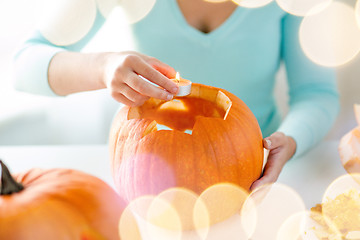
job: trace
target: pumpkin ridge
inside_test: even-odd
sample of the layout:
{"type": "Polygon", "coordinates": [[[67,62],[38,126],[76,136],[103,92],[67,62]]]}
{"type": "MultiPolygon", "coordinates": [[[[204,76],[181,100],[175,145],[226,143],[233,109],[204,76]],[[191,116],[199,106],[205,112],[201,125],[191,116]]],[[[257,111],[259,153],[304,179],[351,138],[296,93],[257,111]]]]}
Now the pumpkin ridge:
{"type": "Polygon", "coordinates": [[[219,182],[230,181],[244,188],[248,188],[250,183],[256,180],[261,174],[263,158],[259,159],[263,153],[261,131],[256,118],[251,111],[241,99],[223,89],[198,84],[194,84],[190,95],[178,100],[183,103],[168,103],[151,98],[141,106],[125,112],[130,120],[138,120],[138,123],[115,122],[115,128],[128,128],[119,132],[126,135],[109,147],[115,147],[116,155],[112,160],[113,166],[113,175],[119,192],[123,193],[126,199],[133,200],[135,196],[153,195],[172,187],[186,187],[198,193],[219,182]],[[160,124],[170,127],[173,130],[165,130],[154,128],[160,124]],[[127,134],[136,135],[136,137],[126,138],[127,134]],[[192,129],[191,136],[184,130],[192,129]],[[147,121],[151,121],[153,126],[149,125],[147,121]]]}
{"type": "MultiPolygon", "coordinates": [[[[218,175],[219,176],[222,176],[220,170],[219,171],[219,166],[216,160],[216,156],[215,151],[213,144],[213,142],[211,141],[209,141],[209,145],[211,148],[213,155],[214,157],[215,155],[215,163],[212,161],[216,166],[215,168],[216,168],[218,175]]],[[[204,134],[208,137],[206,138],[210,140],[209,134],[205,131],[204,130],[204,134]]],[[[202,120],[199,124],[203,124],[202,120]]],[[[219,180],[223,178],[220,177],[219,179],[219,180]]],[[[205,152],[207,152],[206,150],[205,148],[205,152]]],[[[203,127],[205,128],[204,125],[203,127]]],[[[203,144],[202,146],[204,146],[203,144]]]]}

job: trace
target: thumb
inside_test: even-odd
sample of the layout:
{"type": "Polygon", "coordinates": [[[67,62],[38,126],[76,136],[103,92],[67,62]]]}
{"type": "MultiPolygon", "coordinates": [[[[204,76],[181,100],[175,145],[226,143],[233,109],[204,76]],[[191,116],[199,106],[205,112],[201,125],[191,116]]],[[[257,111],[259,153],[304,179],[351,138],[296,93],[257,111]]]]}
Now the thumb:
{"type": "Polygon", "coordinates": [[[270,136],[263,139],[263,144],[266,149],[271,150],[276,148],[282,145],[283,144],[285,135],[283,133],[279,132],[276,132],[271,135],[270,136]]]}

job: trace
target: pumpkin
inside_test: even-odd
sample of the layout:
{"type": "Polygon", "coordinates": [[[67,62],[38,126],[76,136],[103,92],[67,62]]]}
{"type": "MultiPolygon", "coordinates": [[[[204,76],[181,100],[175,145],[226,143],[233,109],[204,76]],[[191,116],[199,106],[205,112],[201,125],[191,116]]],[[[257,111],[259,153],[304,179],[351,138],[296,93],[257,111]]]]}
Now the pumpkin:
{"type": "Polygon", "coordinates": [[[355,103],[354,108],[355,115],[358,125],[342,137],[340,141],[338,149],[339,151],[341,161],[345,169],[348,173],[360,173],[360,105],[355,103]]]}
{"type": "Polygon", "coordinates": [[[138,197],[149,194],[156,195],[165,190],[174,187],[184,187],[199,194],[212,185],[223,182],[233,183],[247,190],[255,180],[259,178],[262,172],[263,158],[263,151],[262,134],[256,118],[243,101],[229,92],[219,88],[193,83],[190,95],[183,97],[176,97],[171,101],[165,101],[151,98],[139,107],[130,107],[126,106],[120,109],[114,118],[110,132],[109,145],[112,173],[116,188],[125,201],[129,202],[138,197]]]}
{"type": "Polygon", "coordinates": [[[47,170],[37,169],[33,169],[17,175],[11,176],[6,166],[1,162],[2,173],[0,193],[0,239],[13,240],[50,240],[64,239],[75,240],[114,240],[119,239],[118,228],[118,224],[122,210],[124,206],[123,202],[116,192],[111,187],[101,180],[91,175],[76,170],[64,169],[53,169],[47,170]]]}

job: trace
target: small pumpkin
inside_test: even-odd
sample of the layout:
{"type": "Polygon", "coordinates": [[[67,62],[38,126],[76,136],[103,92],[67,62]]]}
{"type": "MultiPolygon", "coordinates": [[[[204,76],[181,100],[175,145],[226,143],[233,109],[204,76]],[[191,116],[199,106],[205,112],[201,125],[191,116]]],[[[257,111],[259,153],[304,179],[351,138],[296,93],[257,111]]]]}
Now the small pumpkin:
{"type": "Polygon", "coordinates": [[[48,170],[34,169],[12,176],[5,165],[0,161],[2,170],[0,194],[0,239],[13,240],[50,240],[61,240],[66,239],[73,240],[115,240],[119,239],[118,228],[118,224],[124,205],[122,200],[112,188],[101,180],[91,175],[76,170],[64,169],[52,169],[48,170]]]}
{"type": "Polygon", "coordinates": [[[109,145],[112,173],[117,190],[124,199],[129,202],[138,197],[149,194],[157,195],[164,190],[174,187],[183,187],[191,190],[199,194],[212,185],[223,182],[235,183],[248,191],[253,182],[262,174],[263,152],[262,134],[256,118],[244,102],[230,92],[214,87],[193,83],[190,95],[183,97],[177,97],[171,101],[164,101],[152,98],[139,107],[122,107],[115,117],[111,127],[109,145]],[[168,130],[161,130],[165,126],[168,130]]]}
{"type": "Polygon", "coordinates": [[[342,137],[340,141],[338,149],[339,151],[341,161],[345,169],[348,173],[360,173],[360,104],[355,104],[354,107],[355,116],[357,121],[358,125],[342,137]]]}

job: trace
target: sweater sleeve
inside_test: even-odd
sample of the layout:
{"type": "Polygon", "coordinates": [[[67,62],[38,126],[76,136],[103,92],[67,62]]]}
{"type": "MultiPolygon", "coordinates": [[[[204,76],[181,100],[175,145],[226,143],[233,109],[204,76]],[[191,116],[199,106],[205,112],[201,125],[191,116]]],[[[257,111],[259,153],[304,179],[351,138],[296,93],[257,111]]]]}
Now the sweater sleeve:
{"type": "Polygon", "coordinates": [[[95,19],[90,29],[85,36],[78,41],[69,45],[57,45],[51,42],[43,36],[39,30],[36,30],[20,47],[16,52],[14,56],[14,72],[13,74],[14,86],[16,90],[22,91],[34,94],[49,96],[57,96],[50,87],[48,81],[48,68],[51,60],[56,53],[63,51],[80,51],[91,39],[101,27],[105,21],[105,19],[97,8],[95,19]]]}
{"type": "Polygon", "coordinates": [[[294,158],[309,150],[311,147],[320,142],[330,129],[335,121],[339,111],[339,99],[336,81],[336,74],[333,69],[320,66],[312,62],[306,57],[301,48],[299,41],[299,28],[302,18],[290,15],[286,15],[283,19],[282,38],[282,56],[285,66],[287,74],[289,89],[289,111],[278,130],[289,136],[293,137],[297,144],[296,152],[294,158]]]}

